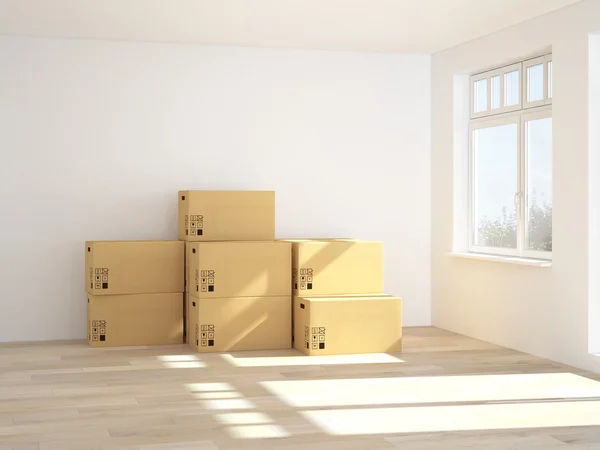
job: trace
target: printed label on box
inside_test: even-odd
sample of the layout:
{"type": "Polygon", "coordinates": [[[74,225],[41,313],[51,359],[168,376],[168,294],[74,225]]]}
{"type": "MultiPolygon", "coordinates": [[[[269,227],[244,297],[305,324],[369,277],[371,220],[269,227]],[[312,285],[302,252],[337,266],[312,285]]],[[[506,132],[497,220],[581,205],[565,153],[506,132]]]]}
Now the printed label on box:
{"type": "Polygon", "coordinates": [[[203,236],[204,234],[203,222],[204,216],[202,215],[185,215],[184,227],[186,235],[199,236],[203,236]]]}
{"type": "Polygon", "coordinates": [[[200,333],[201,333],[199,346],[204,347],[215,347],[215,324],[205,324],[200,326],[200,333]]]}
{"type": "Polygon", "coordinates": [[[89,279],[90,284],[90,288],[104,290],[109,288],[109,268],[90,268],[89,279]]]}
{"type": "Polygon", "coordinates": [[[305,344],[306,349],[319,350],[324,350],[326,341],[326,327],[312,327],[312,329],[305,325],[305,334],[304,338],[305,344]]]}
{"type": "Polygon", "coordinates": [[[299,282],[298,279],[298,275],[297,271],[295,275],[296,277],[296,281],[294,281],[294,289],[298,289],[298,285],[300,290],[313,290],[313,276],[314,272],[312,268],[302,268],[299,272],[299,282]]]}
{"type": "Polygon", "coordinates": [[[95,320],[90,324],[92,325],[91,330],[91,340],[94,342],[105,342],[107,335],[107,320],[95,320]]]}

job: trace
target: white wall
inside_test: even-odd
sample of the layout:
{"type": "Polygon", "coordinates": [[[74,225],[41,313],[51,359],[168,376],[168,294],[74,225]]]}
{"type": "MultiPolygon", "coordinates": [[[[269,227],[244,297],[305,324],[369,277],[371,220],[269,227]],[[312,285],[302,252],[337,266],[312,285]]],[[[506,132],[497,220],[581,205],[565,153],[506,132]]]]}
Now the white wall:
{"type": "Polygon", "coordinates": [[[176,239],[176,192],[180,189],[275,189],[277,193],[277,229],[279,237],[350,236],[384,240],[386,255],[386,290],[404,298],[405,325],[430,324],[430,62],[429,56],[404,56],[120,42],[1,37],[0,42],[0,277],[0,341],[84,338],[84,303],[83,242],[87,239],[176,239]]]}
{"type": "Polygon", "coordinates": [[[588,320],[596,327],[600,326],[600,316],[589,316],[600,298],[600,264],[594,263],[600,253],[600,246],[591,231],[600,228],[597,211],[600,206],[600,190],[590,180],[588,168],[593,176],[600,177],[600,164],[596,163],[600,149],[597,144],[588,145],[591,135],[588,128],[589,70],[590,33],[600,30],[600,1],[589,0],[434,55],[432,59],[432,321],[436,326],[551,359],[600,372],[600,357],[588,354],[600,342],[588,342],[588,320]],[[460,218],[453,217],[455,195],[460,191],[460,181],[454,184],[453,171],[464,173],[464,167],[452,165],[464,161],[452,152],[462,152],[466,143],[464,136],[454,136],[454,128],[461,121],[455,120],[453,97],[456,76],[518,59],[547,47],[553,46],[553,126],[554,140],[553,267],[548,269],[493,262],[460,259],[449,255],[453,248],[453,227],[462,225],[460,218]]]}

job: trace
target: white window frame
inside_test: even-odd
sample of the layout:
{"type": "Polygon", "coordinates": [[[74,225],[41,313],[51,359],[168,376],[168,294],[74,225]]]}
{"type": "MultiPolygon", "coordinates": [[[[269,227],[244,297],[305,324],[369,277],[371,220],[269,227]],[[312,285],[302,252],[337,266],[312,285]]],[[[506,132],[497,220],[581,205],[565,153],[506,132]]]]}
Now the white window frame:
{"type": "Polygon", "coordinates": [[[528,204],[527,153],[526,123],[533,120],[552,118],[552,99],[549,93],[549,64],[552,60],[552,53],[544,55],[492,70],[474,75],[470,77],[470,105],[471,119],[469,125],[469,159],[468,240],[470,252],[495,255],[548,260],[552,260],[552,252],[526,250],[525,246],[528,236],[528,219],[527,208],[528,204]],[[517,245],[516,249],[494,247],[476,246],[475,241],[476,231],[475,198],[477,190],[475,184],[475,175],[476,165],[474,149],[474,130],[512,124],[517,125],[517,179],[515,189],[515,201],[517,208],[517,245]],[[542,100],[531,102],[527,101],[528,89],[527,68],[543,63],[543,77],[544,83],[542,100]],[[519,70],[519,104],[505,107],[505,75],[515,70],[519,70]],[[475,82],[487,78],[487,110],[475,114],[475,99],[474,94],[475,82]],[[501,101],[500,108],[491,109],[492,87],[491,78],[500,75],[500,95],[501,101]]]}
{"type": "Polygon", "coordinates": [[[470,83],[471,83],[470,90],[471,95],[470,100],[471,119],[497,115],[522,109],[522,83],[520,83],[518,96],[519,102],[515,105],[505,106],[505,75],[514,71],[519,71],[519,80],[521,79],[523,71],[522,63],[513,64],[496,69],[471,76],[470,83]],[[475,82],[487,79],[487,86],[486,95],[487,97],[486,110],[481,112],[475,112],[475,82]],[[492,109],[492,84],[491,79],[496,76],[500,76],[500,107],[492,109]]]}
{"type": "Polygon", "coordinates": [[[527,241],[528,223],[527,205],[528,207],[527,146],[526,123],[530,121],[552,118],[552,109],[548,106],[531,111],[505,114],[500,117],[494,116],[472,121],[469,127],[469,227],[469,251],[476,253],[511,256],[547,260],[552,260],[552,252],[537,251],[524,249],[527,241]],[[475,184],[476,176],[476,158],[474,150],[474,131],[481,129],[496,127],[506,125],[517,125],[517,131],[517,171],[514,200],[517,208],[517,248],[488,247],[475,245],[475,238],[477,230],[475,225],[475,198],[477,191],[475,184]]]}
{"type": "Polygon", "coordinates": [[[540,57],[534,58],[523,62],[522,77],[522,97],[523,109],[533,108],[552,104],[552,98],[549,94],[549,69],[548,71],[549,64],[552,60],[552,55],[545,55],[540,57]],[[543,88],[542,99],[533,102],[528,101],[528,90],[529,86],[528,81],[528,69],[537,65],[542,65],[543,69],[542,75],[543,79],[543,88]]]}
{"type": "Polygon", "coordinates": [[[528,203],[528,180],[527,173],[528,171],[527,144],[526,122],[552,118],[552,109],[549,107],[544,107],[533,111],[529,111],[521,115],[520,132],[521,141],[520,146],[521,153],[520,157],[521,165],[519,200],[519,212],[523,220],[521,230],[517,229],[518,235],[518,240],[521,244],[522,251],[521,255],[525,257],[539,259],[552,259],[552,252],[548,252],[531,250],[526,250],[524,247],[527,241],[528,227],[528,213],[527,209],[528,203]]]}
{"type": "MultiPolygon", "coordinates": [[[[511,113],[502,117],[487,117],[483,119],[471,122],[469,128],[469,218],[469,252],[509,256],[521,256],[519,250],[521,247],[519,239],[519,226],[517,226],[517,245],[516,249],[508,248],[479,246],[475,244],[475,238],[477,231],[476,227],[475,204],[475,199],[477,191],[476,186],[476,161],[474,143],[474,132],[480,129],[490,128],[508,125],[517,125],[517,151],[515,156],[517,159],[517,171],[515,183],[515,203],[517,200],[517,193],[519,192],[521,176],[519,169],[521,158],[521,139],[518,138],[521,134],[521,122],[519,119],[520,114],[511,113]]],[[[520,220],[519,207],[517,207],[517,225],[520,220]]]]}

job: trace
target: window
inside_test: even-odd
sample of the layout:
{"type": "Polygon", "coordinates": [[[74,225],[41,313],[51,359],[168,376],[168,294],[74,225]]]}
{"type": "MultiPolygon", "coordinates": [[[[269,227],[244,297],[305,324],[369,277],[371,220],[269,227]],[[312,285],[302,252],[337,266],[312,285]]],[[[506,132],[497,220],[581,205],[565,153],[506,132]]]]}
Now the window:
{"type": "Polygon", "coordinates": [[[552,259],[552,60],[550,54],[505,67],[475,75],[471,79],[472,105],[470,127],[470,211],[469,244],[472,252],[543,259],[552,259]]]}

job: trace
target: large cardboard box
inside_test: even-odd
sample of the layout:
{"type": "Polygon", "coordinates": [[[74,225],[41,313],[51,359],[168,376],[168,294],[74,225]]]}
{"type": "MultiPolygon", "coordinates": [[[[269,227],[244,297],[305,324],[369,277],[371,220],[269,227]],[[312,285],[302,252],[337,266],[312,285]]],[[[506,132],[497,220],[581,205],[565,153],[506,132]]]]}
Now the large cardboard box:
{"type": "Polygon", "coordinates": [[[179,241],[87,241],[85,248],[85,259],[86,289],[87,293],[95,295],[112,295],[158,293],[181,293],[184,289],[184,243],[179,241]]]}
{"type": "Polygon", "coordinates": [[[293,289],[293,296],[321,296],[351,294],[367,294],[383,292],[383,246],[382,242],[347,239],[331,239],[311,240],[289,240],[292,245],[293,289]]]}
{"type": "Polygon", "coordinates": [[[183,293],[160,293],[158,294],[142,294],[101,296],[87,295],[87,335],[89,345],[93,347],[105,347],[182,344],[183,340],[183,293]]]}
{"type": "Polygon", "coordinates": [[[275,191],[179,191],[178,210],[178,239],[188,241],[216,241],[239,240],[273,240],[275,236],[275,191]]]}
{"type": "Polygon", "coordinates": [[[308,355],[323,355],[377,353],[384,352],[393,353],[402,351],[402,322],[401,299],[393,296],[349,296],[347,297],[304,297],[297,299],[294,306],[295,336],[294,348],[308,355]]]}
{"type": "MultiPolygon", "coordinates": [[[[348,294],[332,296],[323,296],[329,298],[338,298],[342,299],[351,297],[393,297],[392,295],[384,293],[375,293],[367,295],[361,294],[348,294]]],[[[292,300],[292,343],[294,343],[295,339],[294,316],[295,311],[297,302],[302,300],[302,297],[293,297],[292,300]]]]}
{"type": "Polygon", "coordinates": [[[189,322],[189,344],[197,351],[202,353],[255,350],[286,349],[291,348],[291,296],[253,297],[221,298],[217,299],[201,299],[188,295],[189,322]]]}
{"type": "Polygon", "coordinates": [[[190,251],[189,255],[190,273],[190,295],[199,298],[285,296],[291,295],[291,246],[290,242],[272,241],[238,241],[236,242],[195,242],[188,245],[190,251]]]}

